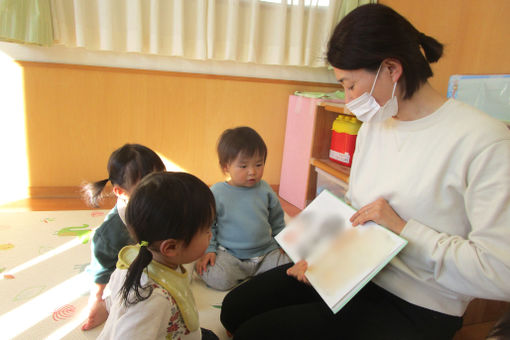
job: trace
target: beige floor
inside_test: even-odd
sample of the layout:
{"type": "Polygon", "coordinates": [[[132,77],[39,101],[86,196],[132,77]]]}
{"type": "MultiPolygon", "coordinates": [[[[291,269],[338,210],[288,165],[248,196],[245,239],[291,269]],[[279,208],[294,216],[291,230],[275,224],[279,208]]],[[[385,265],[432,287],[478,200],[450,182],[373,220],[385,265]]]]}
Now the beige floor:
{"type": "MultiPolygon", "coordinates": [[[[468,313],[471,315],[465,319],[465,325],[455,336],[454,340],[475,340],[484,339],[486,335],[498,319],[510,306],[508,303],[500,302],[490,302],[482,300],[478,300],[470,306],[468,313]]],[[[39,211],[66,210],[74,210],[89,209],[81,199],[74,194],[64,195],[58,195],[61,197],[49,197],[29,198],[0,205],[0,211],[20,210],[39,211]]],[[[290,216],[296,215],[300,210],[282,199],[280,199],[285,212],[290,216]]],[[[114,199],[106,199],[100,208],[103,209],[108,209],[114,206],[114,199]]]]}

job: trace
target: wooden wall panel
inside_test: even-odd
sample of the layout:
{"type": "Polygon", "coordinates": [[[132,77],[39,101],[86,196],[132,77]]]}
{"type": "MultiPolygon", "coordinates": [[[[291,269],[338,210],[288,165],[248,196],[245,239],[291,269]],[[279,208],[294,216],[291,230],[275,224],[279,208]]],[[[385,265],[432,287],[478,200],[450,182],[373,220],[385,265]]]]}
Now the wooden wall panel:
{"type": "Polygon", "coordinates": [[[391,7],[404,16],[419,30],[437,39],[445,45],[444,56],[432,66],[435,75],[430,81],[434,88],[446,96],[449,77],[454,74],[489,74],[510,73],[510,26],[509,22],[510,8],[510,1],[504,0],[481,1],[477,0],[429,0],[425,1],[409,0],[380,0],[379,2],[391,7]]]}
{"type": "MultiPolygon", "coordinates": [[[[268,145],[269,153],[265,178],[271,185],[279,182],[288,96],[297,90],[332,91],[336,88],[317,84],[164,72],[26,62],[20,62],[24,73],[24,82],[30,187],[76,186],[83,180],[96,180],[106,177],[106,161],[112,150],[129,141],[145,144],[186,170],[196,174],[208,183],[213,183],[223,178],[216,161],[215,146],[218,136],[225,128],[241,125],[250,125],[262,135],[268,145]]],[[[458,73],[510,73],[510,27],[507,16],[510,12],[510,0],[493,0],[486,2],[475,0],[432,0],[426,1],[380,0],[404,15],[419,29],[445,43],[445,56],[433,67],[435,75],[431,80],[432,85],[445,95],[449,76],[458,73]]]]}
{"type": "Polygon", "coordinates": [[[268,159],[264,178],[272,185],[279,184],[288,96],[295,91],[332,91],[336,88],[319,84],[214,76],[153,71],[26,62],[19,62],[23,67],[30,187],[75,186],[84,180],[99,180],[107,177],[106,163],[111,151],[127,142],[146,144],[183,169],[197,175],[209,184],[224,179],[216,160],[215,148],[217,139],[224,129],[240,125],[248,125],[260,132],[268,147],[268,159]]]}

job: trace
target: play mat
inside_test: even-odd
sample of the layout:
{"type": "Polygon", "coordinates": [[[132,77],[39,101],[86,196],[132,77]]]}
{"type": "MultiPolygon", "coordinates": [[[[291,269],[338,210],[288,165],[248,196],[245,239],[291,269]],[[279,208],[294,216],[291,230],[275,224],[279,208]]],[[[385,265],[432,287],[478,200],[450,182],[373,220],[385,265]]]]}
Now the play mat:
{"type": "MultiPolygon", "coordinates": [[[[0,212],[0,339],[95,339],[100,333],[102,326],[86,332],[79,330],[86,317],[86,307],[89,293],[90,279],[85,270],[90,261],[90,244],[91,232],[101,224],[108,210],[78,210],[74,211],[0,212]]],[[[213,330],[220,339],[229,339],[219,320],[221,303],[225,294],[208,288],[196,276],[191,283],[200,316],[201,327],[213,330]]]]}

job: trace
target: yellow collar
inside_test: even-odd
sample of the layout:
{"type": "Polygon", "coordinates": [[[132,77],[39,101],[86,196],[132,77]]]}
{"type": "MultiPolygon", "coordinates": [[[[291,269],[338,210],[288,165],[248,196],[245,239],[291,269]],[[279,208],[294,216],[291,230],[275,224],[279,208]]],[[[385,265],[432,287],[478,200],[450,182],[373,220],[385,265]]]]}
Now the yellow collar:
{"type": "MultiPolygon", "coordinates": [[[[148,276],[165,289],[166,289],[175,300],[188,330],[192,332],[199,328],[199,318],[192,292],[190,288],[188,274],[184,267],[181,267],[182,273],[174,270],[153,260],[148,267],[148,276]]],[[[140,247],[136,245],[123,247],[119,253],[119,259],[117,263],[117,268],[122,269],[127,269],[134,260],[138,254],[140,247]]]]}

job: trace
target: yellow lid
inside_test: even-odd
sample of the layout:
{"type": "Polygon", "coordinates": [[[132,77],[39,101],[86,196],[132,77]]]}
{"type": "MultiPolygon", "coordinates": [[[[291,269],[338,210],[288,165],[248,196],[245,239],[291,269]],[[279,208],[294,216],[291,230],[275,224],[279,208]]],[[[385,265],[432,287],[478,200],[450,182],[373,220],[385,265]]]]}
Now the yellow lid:
{"type": "Polygon", "coordinates": [[[333,130],[338,133],[346,133],[352,135],[357,135],[357,133],[361,125],[361,122],[354,117],[339,114],[333,123],[332,130],[333,130]]]}

